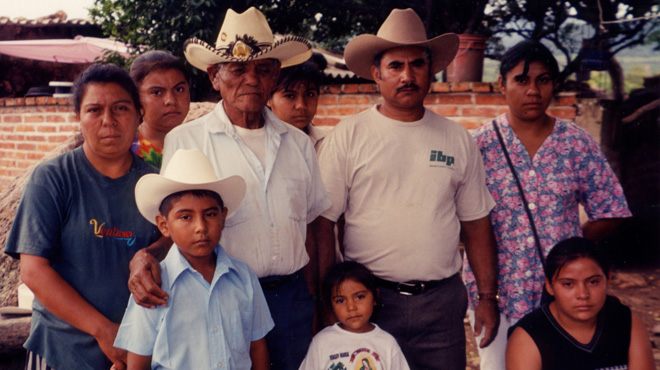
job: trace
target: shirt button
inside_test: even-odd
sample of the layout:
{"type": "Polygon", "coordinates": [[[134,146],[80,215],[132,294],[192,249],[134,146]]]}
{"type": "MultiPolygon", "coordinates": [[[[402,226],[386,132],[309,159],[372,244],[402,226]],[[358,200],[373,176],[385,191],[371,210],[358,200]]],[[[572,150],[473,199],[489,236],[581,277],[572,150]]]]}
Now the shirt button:
{"type": "Polygon", "coordinates": [[[529,205],[529,209],[532,210],[536,209],[536,205],[534,203],[530,203],[529,205]]]}
{"type": "Polygon", "coordinates": [[[213,330],[213,332],[217,332],[218,331],[218,327],[214,327],[213,330]]]}
{"type": "Polygon", "coordinates": [[[529,176],[535,176],[536,174],[535,170],[530,170],[529,172],[529,176]]]}
{"type": "Polygon", "coordinates": [[[527,238],[527,243],[532,244],[536,243],[535,242],[534,237],[531,236],[527,238]]]}
{"type": "Polygon", "coordinates": [[[273,256],[272,259],[274,261],[278,258],[275,256],[273,256]]]}
{"type": "Polygon", "coordinates": [[[218,368],[221,368],[223,365],[220,361],[217,365],[218,368]]]}

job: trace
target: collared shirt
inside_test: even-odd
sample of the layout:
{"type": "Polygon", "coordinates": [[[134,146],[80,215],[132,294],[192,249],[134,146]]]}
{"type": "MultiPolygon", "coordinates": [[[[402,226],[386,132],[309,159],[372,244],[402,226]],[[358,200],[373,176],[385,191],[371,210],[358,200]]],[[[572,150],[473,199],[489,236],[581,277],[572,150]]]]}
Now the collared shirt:
{"type": "Polygon", "coordinates": [[[228,256],[220,246],[216,247],[216,268],[210,285],[199,272],[195,270],[174,245],[161,265],[162,285],[170,297],[167,307],[145,308],[136,304],[132,295],[115,341],[115,346],[143,356],[152,356],[152,369],[206,369],[215,368],[247,370],[251,368],[250,343],[263,338],[274,326],[262,291],[256,276],[244,262],[228,256]]]}
{"type": "MultiPolygon", "coordinates": [[[[557,119],[553,130],[532,159],[512,129],[505,114],[497,117],[497,124],[524,190],[545,255],[560,241],[570,237],[583,235],[579,220],[579,204],[583,205],[590,220],[631,216],[622,188],[596,143],[588,133],[571,123],[557,119]]],[[[502,151],[499,141],[491,123],[487,123],[475,132],[475,137],[482,154],[487,176],[487,185],[497,205],[491,212],[491,219],[498,247],[498,259],[500,306],[501,312],[510,318],[519,319],[539,306],[544,282],[543,268],[539,258],[532,230],[516,183],[502,151]]],[[[470,266],[465,262],[464,277],[470,296],[472,308],[477,298],[477,289],[470,266]]]]}
{"type": "Polygon", "coordinates": [[[208,156],[219,178],[238,175],[244,178],[247,186],[245,197],[235,213],[226,220],[221,241],[228,254],[244,261],[261,277],[292,274],[306,265],[309,260],[304,244],[307,224],[312,221],[330,206],[330,201],[322,182],[314,148],[308,137],[301,131],[281,121],[267,108],[263,109],[266,131],[266,145],[265,168],[260,162],[256,155],[246,146],[227,116],[220,101],[213,112],[194,121],[178,126],[167,135],[165,140],[162,172],[177,149],[199,148],[208,156]]]}

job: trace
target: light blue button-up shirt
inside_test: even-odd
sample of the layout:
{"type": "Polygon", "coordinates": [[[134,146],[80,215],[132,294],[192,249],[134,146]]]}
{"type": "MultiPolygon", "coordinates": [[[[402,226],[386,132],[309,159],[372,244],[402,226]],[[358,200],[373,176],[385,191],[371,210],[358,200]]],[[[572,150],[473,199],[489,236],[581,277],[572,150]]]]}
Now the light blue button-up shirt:
{"type": "Polygon", "coordinates": [[[169,294],[168,306],[150,309],[137,305],[131,296],[114,345],[133,353],[146,356],[152,355],[152,369],[251,369],[250,342],[263,338],[274,326],[262,291],[256,276],[245,263],[228,255],[221,246],[216,247],[217,263],[211,285],[195,270],[174,245],[161,265],[162,288],[169,294]]]}
{"type": "Polygon", "coordinates": [[[175,128],[166,137],[163,152],[162,174],[175,150],[198,148],[206,154],[215,169],[218,179],[236,175],[240,176],[246,180],[246,194],[236,212],[226,220],[221,242],[228,254],[244,261],[254,270],[258,277],[292,274],[306,265],[309,259],[304,245],[307,225],[332,205],[322,181],[314,147],[310,139],[300,130],[281,121],[267,107],[263,110],[266,132],[265,167],[237,133],[220,102],[210,114],[175,128]]]}

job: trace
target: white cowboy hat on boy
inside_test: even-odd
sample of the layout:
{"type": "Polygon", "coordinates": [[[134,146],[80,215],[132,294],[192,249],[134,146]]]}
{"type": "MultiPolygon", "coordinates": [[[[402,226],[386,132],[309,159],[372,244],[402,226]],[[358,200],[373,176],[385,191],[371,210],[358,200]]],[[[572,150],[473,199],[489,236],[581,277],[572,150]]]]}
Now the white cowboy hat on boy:
{"type": "Polygon", "coordinates": [[[361,78],[372,80],[371,68],[377,55],[391,48],[406,46],[419,46],[430,50],[433,58],[433,74],[438,73],[447,67],[455,57],[459,44],[459,37],[452,33],[443,34],[432,39],[427,39],[426,32],[422,21],[413,9],[394,9],[379,29],[377,35],[367,34],[360,35],[351,40],[346,47],[344,55],[347,67],[361,78]]]}
{"type": "Polygon", "coordinates": [[[254,7],[251,7],[243,13],[239,14],[232,10],[228,9],[218,36],[215,47],[197,38],[188,39],[184,44],[184,53],[190,64],[204,71],[211,65],[223,62],[244,62],[255,60],[271,58],[280,60],[282,68],[302,63],[312,56],[312,47],[309,41],[302,37],[294,36],[287,36],[275,43],[273,34],[264,15],[254,7]]]}
{"type": "Polygon", "coordinates": [[[244,179],[239,176],[231,176],[221,180],[217,179],[212,165],[204,153],[198,149],[180,149],[175,152],[166,168],[162,174],[147,174],[140,178],[135,187],[135,196],[138,209],[145,218],[152,223],[156,224],[156,216],[160,213],[159,208],[163,200],[168,196],[175,193],[188,190],[209,190],[218,193],[228,211],[227,218],[237,209],[244,197],[246,186],[244,179]]]}

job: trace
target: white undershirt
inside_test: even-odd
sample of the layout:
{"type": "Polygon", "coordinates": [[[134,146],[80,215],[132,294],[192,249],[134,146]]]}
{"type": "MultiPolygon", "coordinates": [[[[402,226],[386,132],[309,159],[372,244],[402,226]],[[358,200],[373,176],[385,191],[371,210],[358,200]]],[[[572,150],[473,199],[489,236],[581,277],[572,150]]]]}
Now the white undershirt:
{"type": "Polygon", "coordinates": [[[260,162],[263,168],[265,168],[266,135],[266,130],[265,126],[258,129],[248,129],[234,125],[234,127],[237,133],[242,139],[248,148],[256,155],[260,162]]]}

